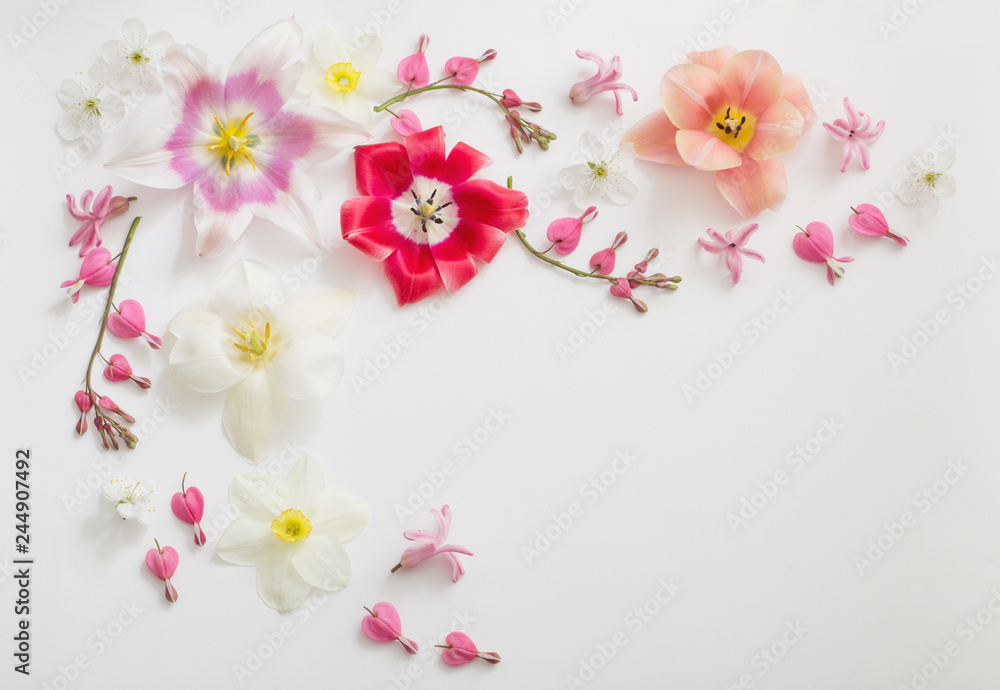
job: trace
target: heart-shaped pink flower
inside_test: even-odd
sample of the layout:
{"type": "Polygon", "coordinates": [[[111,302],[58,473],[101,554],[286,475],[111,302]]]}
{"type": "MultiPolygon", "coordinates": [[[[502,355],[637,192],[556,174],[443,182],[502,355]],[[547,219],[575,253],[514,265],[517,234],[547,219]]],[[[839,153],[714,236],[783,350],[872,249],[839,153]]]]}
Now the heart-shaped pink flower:
{"type": "Polygon", "coordinates": [[[460,666],[478,657],[492,664],[500,663],[501,659],[498,654],[490,652],[479,652],[472,640],[464,633],[457,631],[451,633],[447,636],[442,657],[443,661],[450,666],[460,666]]]}
{"type": "Polygon", "coordinates": [[[159,579],[165,583],[165,596],[169,602],[176,602],[178,595],[170,580],[176,570],[179,560],[176,550],[169,546],[161,548],[157,542],[157,548],[151,549],[147,552],[145,561],[148,569],[159,579]]]}
{"type": "Polygon", "coordinates": [[[418,117],[412,110],[407,109],[403,109],[398,112],[398,117],[394,117],[390,122],[391,127],[402,136],[409,136],[423,131],[422,125],[418,117]]]}
{"type": "Polygon", "coordinates": [[[452,75],[451,79],[454,84],[466,86],[472,85],[478,75],[479,67],[478,61],[472,58],[456,56],[449,59],[445,65],[445,70],[447,74],[452,75]]]}
{"type": "Polygon", "coordinates": [[[561,255],[568,255],[578,246],[581,237],[583,224],[595,218],[598,214],[596,207],[590,206],[580,217],[574,218],[569,217],[555,220],[547,227],[547,238],[553,245],[556,252],[561,255]]]}
{"type": "Polygon", "coordinates": [[[140,303],[131,299],[126,299],[119,304],[116,312],[112,312],[108,317],[107,330],[116,336],[127,339],[143,336],[153,349],[159,349],[162,345],[161,339],[146,332],[144,311],[140,303]]]}
{"type": "Polygon", "coordinates": [[[118,354],[113,354],[109,360],[109,364],[104,371],[104,377],[110,381],[117,381],[131,380],[137,384],[140,388],[147,389],[151,387],[151,382],[149,378],[135,376],[127,359],[124,355],[118,354]]]}
{"type": "Polygon", "coordinates": [[[171,500],[172,511],[178,519],[194,527],[194,542],[200,547],[206,543],[206,536],[199,524],[204,512],[204,498],[202,492],[196,487],[185,488],[186,472],[182,480],[182,491],[174,494],[171,500]]]}
{"type": "Polygon", "coordinates": [[[89,252],[84,258],[80,267],[78,280],[70,280],[62,282],[60,287],[68,288],[67,293],[74,304],[78,302],[80,289],[85,285],[99,287],[110,286],[118,264],[111,260],[111,254],[109,250],[103,247],[99,247],[89,252]]]}
{"type": "Polygon", "coordinates": [[[851,257],[833,257],[834,243],[831,229],[823,222],[813,222],[808,224],[802,232],[795,235],[793,239],[793,249],[798,256],[804,260],[817,263],[823,263],[827,265],[828,280],[831,285],[835,285],[835,278],[843,277],[845,271],[836,262],[850,262],[855,260],[851,257]]]}
{"type": "Polygon", "coordinates": [[[370,615],[362,620],[362,630],[366,636],[375,641],[384,642],[398,640],[404,647],[409,654],[416,654],[419,648],[416,643],[402,635],[399,614],[393,605],[387,602],[379,602],[370,609],[366,609],[370,615]]]}
{"type": "Polygon", "coordinates": [[[852,229],[859,233],[867,236],[886,237],[903,246],[908,245],[908,239],[903,236],[894,234],[890,229],[883,213],[878,207],[870,204],[859,204],[856,208],[852,207],[853,215],[849,216],[848,221],[852,229]]]}

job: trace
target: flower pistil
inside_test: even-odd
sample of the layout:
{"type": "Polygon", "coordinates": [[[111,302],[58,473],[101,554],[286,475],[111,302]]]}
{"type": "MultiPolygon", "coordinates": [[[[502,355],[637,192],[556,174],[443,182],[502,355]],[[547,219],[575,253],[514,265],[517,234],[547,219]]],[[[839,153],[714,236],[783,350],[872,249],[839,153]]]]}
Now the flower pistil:
{"type": "Polygon", "coordinates": [[[714,119],[716,129],[713,133],[717,137],[734,148],[738,152],[742,153],[752,140],[756,124],[756,118],[751,114],[742,112],[739,108],[735,109],[728,105],[724,113],[720,110],[714,119]]]}
{"type": "Polygon", "coordinates": [[[256,167],[248,150],[255,146],[258,140],[257,136],[250,133],[247,123],[254,112],[249,112],[239,125],[223,125],[218,116],[215,117],[216,142],[206,147],[207,150],[221,150],[221,159],[225,160],[226,175],[229,176],[232,162],[244,156],[256,172],[256,167]]]}
{"type": "Polygon", "coordinates": [[[307,538],[310,534],[312,530],[312,524],[306,515],[299,510],[295,509],[285,509],[271,524],[271,529],[273,533],[281,539],[288,542],[296,542],[307,538]]]}
{"type": "Polygon", "coordinates": [[[243,332],[234,327],[233,329],[245,343],[234,343],[235,347],[242,352],[249,354],[252,362],[262,358],[267,354],[268,348],[268,344],[271,334],[271,326],[269,321],[265,323],[263,336],[262,338],[257,328],[252,320],[248,319],[251,328],[243,332]]]}

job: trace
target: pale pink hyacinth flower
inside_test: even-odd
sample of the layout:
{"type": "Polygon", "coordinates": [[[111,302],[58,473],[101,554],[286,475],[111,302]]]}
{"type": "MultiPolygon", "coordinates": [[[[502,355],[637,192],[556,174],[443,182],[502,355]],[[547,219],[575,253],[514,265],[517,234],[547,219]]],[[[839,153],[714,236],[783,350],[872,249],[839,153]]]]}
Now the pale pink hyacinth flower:
{"type": "Polygon", "coordinates": [[[854,215],[849,216],[848,223],[857,232],[864,235],[878,237],[885,237],[894,241],[902,246],[906,246],[909,240],[904,236],[893,233],[890,229],[883,213],[878,207],[870,204],[860,204],[856,207],[850,207],[854,215]]]}
{"type": "Polygon", "coordinates": [[[444,543],[449,534],[451,523],[451,513],[449,505],[444,505],[440,512],[434,509],[431,510],[438,522],[437,535],[425,530],[408,530],[402,534],[407,540],[427,542],[425,544],[408,548],[403,553],[400,561],[390,572],[394,572],[400,568],[412,569],[429,559],[442,554],[451,561],[453,570],[452,581],[457,582],[465,572],[464,568],[456,554],[473,555],[471,551],[463,547],[444,543]]]}
{"type": "Polygon", "coordinates": [[[581,216],[575,218],[569,217],[555,220],[547,227],[547,239],[554,244],[552,246],[559,255],[568,255],[577,247],[581,238],[583,224],[592,220],[597,217],[598,211],[596,207],[590,205],[581,216]]]}
{"type": "Polygon", "coordinates": [[[66,194],[68,211],[73,218],[84,222],[69,240],[69,247],[80,243],[79,256],[83,257],[102,243],[101,228],[104,222],[127,211],[130,203],[135,197],[112,196],[112,187],[108,185],[96,194],[91,190],[87,190],[81,195],[79,203],[74,195],[66,194]]]}
{"type": "Polygon", "coordinates": [[[400,618],[398,612],[392,604],[383,601],[376,604],[370,609],[364,608],[371,615],[362,619],[362,629],[365,635],[370,639],[381,642],[394,641],[399,641],[408,654],[417,654],[419,648],[416,642],[402,635],[400,618]]]}
{"type": "Polygon", "coordinates": [[[178,552],[171,546],[161,548],[156,541],[157,547],[148,551],[145,558],[146,566],[156,577],[164,582],[166,599],[172,603],[177,602],[178,594],[176,589],[169,580],[174,574],[179,562],[178,552]]]}
{"type": "Polygon", "coordinates": [[[638,101],[638,95],[635,89],[619,81],[622,75],[621,59],[617,55],[613,57],[610,65],[606,64],[603,58],[592,52],[577,49],[576,54],[580,58],[590,60],[596,64],[598,69],[597,73],[589,79],[574,84],[570,91],[570,99],[576,106],[587,102],[595,95],[604,91],[612,91],[615,97],[617,114],[620,116],[624,114],[620,92],[624,90],[630,92],[634,101],[638,101]]]}
{"type": "Polygon", "coordinates": [[[404,137],[413,135],[423,131],[424,129],[418,117],[414,111],[407,109],[402,109],[398,111],[398,117],[394,117],[390,122],[391,127],[399,134],[404,137]]]}
{"type": "Polygon", "coordinates": [[[618,232],[611,247],[599,251],[592,255],[589,263],[593,272],[606,276],[611,274],[614,269],[616,261],[616,252],[628,239],[627,233],[623,232],[618,232]]]}
{"type": "Polygon", "coordinates": [[[78,280],[69,280],[61,283],[60,287],[68,288],[67,293],[73,304],[78,303],[80,290],[86,285],[97,287],[104,287],[110,285],[117,267],[116,263],[111,261],[111,253],[107,248],[99,247],[86,254],[80,266],[79,276],[78,280]]]}
{"type": "Polygon", "coordinates": [[[159,349],[162,345],[162,339],[145,331],[145,318],[144,311],[140,303],[131,299],[126,299],[119,304],[116,312],[112,312],[108,317],[107,330],[117,337],[127,339],[143,337],[152,349],[159,349]]]}
{"type": "Polygon", "coordinates": [[[120,354],[115,354],[111,356],[108,365],[103,372],[104,376],[107,380],[117,382],[126,380],[130,380],[143,389],[148,389],[152,386],[149,378],[135,376],[129,362],[125,356],[120,354]]]}
{"type": "Polygon", "coordinates": [[[808,224],[804,230],[800,228],[801,232],[796,234],[793,239],[793,249],[797,256],[806,261],[826,264],[829,284],[834,285],[836,278],[844,277],[844,269],[836,262],[853,262],[853,257],[833,257],[834,245],[831,229],[823,222],[813,222],[808,224]]]}
{"type": "Polygon", "coordinates": [[[435,645],[443,648],[442,657],[443,661],[450,666],[459,666],[478,658],[495,665],[501,661],[500,655],[493,652],[480,652],[469,636],[461,631],[452,631],[446,638],[446,645],[435,645]]]}
{"type": "Polygon", "coordinates": [[[368,136],[361,126],[334,112],[317,106],[287,104],[297,85],[301,70],[294,66],[283,70],[302,44],[302,30],[292,19],[276,22],[250,41],[235,58],[224,81],[218,67],[209,62],[206,54],[190,46],[174,46],[168,49],[163,65],[166,92],[175,123],[151,129],[129,149],[105,165],[126,179],[152,187],[172,189],[193,185],[194,224],[198,235],[195,251],[201,256],[214,256],[237,240],[255,215],[318,245],[320,234],[307,201],[321,198],[317,187],[302,170],[302,165],[327,158],[348,145],[358,143],[368,136]]]}
{"type": "Polygon", "coordinates": [[[841,172],[845,172],[855,153],[859,155],[862,167],[866,170],[870,169],[869,145],[875,142],[883,133],[885,122],[881,120],[876,124],[872,123],[868,115],[854,108],[846,96],[843,104],[848,119],[840,118],[836,119],[831,123],[823,123],[824,128],[828,130],[834,138],[844,143],[844,155],[841,172]]]}
{"type": "Polygon", "coordinates": [[[421,34],[418,40],[418,52],[401,60],[397,68],[397,79],[410,90],[422,88],[428,85],[430,80],[427,62],[424,54],[429,44],[429,37],[425,34],[421,34]]]}
{"type": "Polygon", "coordinates": [[[758,229],[759,225],[755,223],[746,226],[741,229],[730,229],[724,236],[710,227],[707,231],[710,241],[699,237],[698,242],[702,248],[713,254],[723,254],[725,265],[730,272],[734,285],[740,281],[743,263],[742,256],[757,260],[764,263],[766,259],[758,252],[745,247],[751,235],[758,229]]]}

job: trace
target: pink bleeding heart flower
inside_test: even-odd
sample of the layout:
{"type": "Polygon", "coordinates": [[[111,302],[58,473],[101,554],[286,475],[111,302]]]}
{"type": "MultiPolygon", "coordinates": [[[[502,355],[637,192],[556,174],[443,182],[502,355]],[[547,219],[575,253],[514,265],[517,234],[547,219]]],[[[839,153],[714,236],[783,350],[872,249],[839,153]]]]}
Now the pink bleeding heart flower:
{"type": "Polygon", "coordinates": [[[118,264],[111,261],[111,254],[108,249],[101,247],[87,253],[81,264],[78,280],[69,280],[62,283],[59,287],[68,288],[67,293],[74,304],[78,302],[80,290],[86,285],[97,287],[109,286],[112,282],[118,264]]]}
{"type": "Polygon", "coordinates": [[[745,247],[750,237],[758,228],[758,224],[754,223],[743,228],[729,230],[724,236],[710,227],[707,231],[710,241],[700,237],[697,242],[707,251],[714,254],[723,253],[726,267],[730,272],[734,284],[739,282],[742,270],[742,257],[746,256],[764,263],[766,259],[759,253],[745,247]]]}
{"type": "Polygon", "coordinates": [[[598,211],[596,207],[592,206],[587,208],[580,217],[574,218],[568,217],[555,220],[548,226],[547,233],[548,240],[553,243],[554,250],[561,255],[569,255],[578,245],[581,237],[583,224],[597,217],[598,211]]]}
{"type": "Polygon", "coordinates": [[[123,410],[108,396],[103,396],[97,399],[96,404],[103,409],[109,412],[115,413],[130,423],[134,423],[135,419],[123,410]]]}
{"type": "Polygon", "coordinates": [[[452,580],[456,583],[465,572],[464,568],[455,554],[474,555],[471,551],[463,547],[444,543],[448,536],[451,524],[451,513],[449,505],[444,505],[439,513],[436,509],[431,509],[431,513],[436,517],[438,524],[437,534],[424,530],[408,530],[402,534],[407,540],[427,542],[423,545],[411,547],[403,552],[400,562],[390,570],[394,572],[400,568],[411,569],[416,567],[425,561],[439,555],[443,555],[451,561],[453,571],[452,580]]]}
{"type": "Polygon", "coordinates": [[[524,102],[513,89],[505,89],[502,93],[502,97],[500,101],[503,106],[509,109],[520,107],[533,112],[541,112],[542,106],[536,102],[524,102]]]}
{"type": "Polygon", "coordinates": [[[457,85],[468,86],[472,85],[478,75],[479,67],[479,63],[476,59],[465,57],[456,56],[449,59],[445,65],[445,71],[450,77],[452,82],[457,85]]]}
{"type": "Polygon", "coordinates": [[[627,234],[624,232],[619,232],[616,236],[614,241],[611,247],[596,252],[590,259],[590,266],[593,272],[603,275],[609,275],[614,269],[616,258],[615,251],[627,241],[627,234]]]}
{"type": "Polygon", "coordinates": [[[171,500],[171,507],[175,516],[186,524],[193,525],[194,531],[194,540],[197,546],[203,546],[207,540],[204,532],[200,525],[204,510],[204,498],[202,492],[196,487],[185,488],[186,472],[182,478],[182,491],[174,494],[171,500]]]}
{"type": "Polygon", "coordinates": [[[848,119],[838,118],[832,123],[823,123],[824,128],[828,130],[834,138],[844,143],[844,155],[841,172],[845,172],[855,152],[859,154],[862,167],[866,170],[870,169],[869,150],[868,146],[879,138],[884,130],[885,122],[881,121],[873,125],[868,115],[854,109],[849,100],[846,96],[843,103],[848,119]]]}
{"type": "Polygon", "coordinates": [[[71,216],[83,223],[70,239],[69,246],[80,244],[79,256],[83,257],[102,243],[101,228],[104,222],[110,218],[120,215],[128,210],[130,202],[136,197],[127,198],[120,196],[112,196],[112,187],[108,185],[95,195],[94,191],[86,190],[81,197],[78,203],[74,195],[66,194],[68,210],[71,216]]]}
{"type": "Polygon", "coordinates": [[[411,110],[407,109],[403,109],[398,112],[398,116],[393,118],[390,122],[391,127],[399,134],[404,137],[416,134],[423,131],[423,127],[417,115],[411,110]]]}
{"type": "Polygon", "coordinates": [[[148,389],[152,386],[149,378],[135,376],[127,359],[124,355],[116,354],[110,357],[109,364],[104,371],[104,377],[110,381],[119,381],[130,380],[143,389],[148,389]]]}
{"type": "Polygon", "coordinates": [[[166,599],[172,603],[177,601],[178,596],[177,591],[169,580],[174,574],[178,565],[179,559],[177,551],[169,546],[161,548],[155,539],[158,548],[148,550],[145,558],[146,566],[156,577],[164,582],[166,599]]]}
{"type": "Polygon", "coordinates": [[[443,661],[450,666],[459,666],[478,658],[495,665],[502,660],[498,654],[491,652],[479,652],[475,644],[464,632],[453,631],[446,638],[446,645],[435,645],[444,649],[442,656],[443,661]]]}
{"type": "Polygon", "coordinates": [[[162,345],[162,340],[158,337],[145,332],[145,317],[143,308],[137,300],[127,299],[122,301],[117,308],[117,312],[112,312],[108,317],[107,329],[114,335],[122,338],[129,339],[142,336],[153,349],[159,349],[162,345]]]}
{"type": "Polygon", "coordinates": [[[88,426],[87,421],[87,413],[93,408],[93,400],[84,390],[78,390],[74,395],[74,401],[80,411],[80,416],[76,426],[76,430],[79,435],[83,435],[87,430],[88,426]]]}
{"type": "Polygon", "coordinates": [[[849,216],[848,221],[850,226],[860,234],[876,237],[888,237],[902,246],[908,245],[908,240],[905,236],[897,235],[891,231],[884,215],[878,207],[870,204],[859,204],[857,208],[851,207],[855,215],[849,216]]]}
{"type": "Polygon", "coordinates": [[[422,88],[428,85],[430,80],[427,62],[424,55],[429,43],[429,37],[425,34],[421,34],[418,43],[418,52],[403,59],[397,67],[397,77],[402,85],[407,86],[408,90],[422,88]]]}
{"type": "Polygon", "coordinates": [[[408,654],[416,654],[419,650],[417,643],[402,635],[399,614],[393,605],[387,602],[378,602],[372,609],[364,608],[371,615],[362,619],[362,629],[365,635],[370,639],[381,642],[392,641],[399,641],[408,654]]]}
{"type": "Polygon", "coordinates": [[[825,263],[827,267],[828,280],[831,285],[835,285],[835,278],[843,277],[845,271],[836,262],[853,262],[853,257],[833,257],[834,246],[831,228],[821,222],[812,222],[807,225],[805,229],[799,228],[802,232],[795,235],[793,239],[793,248],[796,254],[804,260],[817,263],[825,263]]]}
{"type": "MultiPolygon", "coordinates": [[[[643,313],[648,312],[648,306],[641,300],[635,297],[632,293],[632,286],[628,278],[621,277],[616,280],[615,284],[611,286],[610,291],[613,296],[629,300],[638,312],[643,313]]],[[[629,274],[630,277],[639,275],[638,270],[629,274]]]]}
{"type": "Polygon", "coordinates": [[[592,78],[574,84],[570,92],[570,99],[576,106],[585,103],[598,93],[605,91],[613,91],[616,103],[616,111],[619,116],[623,115],[622,101],[619,91],[625,90],[631,93],[634,101],[638,100],[638,95],[635,89],[620,82],[622,74],[621,58],[615,55],[608,66],[602,58],[593,52],[577,50],[576,54],[579,58],[590,60],[597,65],[598,71],[592,78]]]}

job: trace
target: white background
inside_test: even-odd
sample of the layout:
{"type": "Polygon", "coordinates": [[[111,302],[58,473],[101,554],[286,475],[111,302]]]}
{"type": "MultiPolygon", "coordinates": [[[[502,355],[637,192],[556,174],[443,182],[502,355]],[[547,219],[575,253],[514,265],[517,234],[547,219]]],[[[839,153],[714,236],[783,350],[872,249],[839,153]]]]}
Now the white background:
{"type": "MultiPolygon", "coordinates": [[[[242,687],[446,688],[734,688],[861,690],[907,689],[935,655],[943,667],[926,687],[983,690],[1000,686],[1000,623],[988,607],[1000,608],[1000,482],[996,446],[1000,286],[976,274],[1000,253],[995,211],[998,98],[994,26],[1000,17],[993,2],[790,1],[407,3],[395,15],[381,2],[131,2],[71,0],[17,50],[2,41],[4,209],[0,250],[5,295],[0,560],[14,558],[13,457],[17,447],[32,450],[32,676],[12,672],[14,581],[0,582],[0,686],[17,688],[238,687],[235,666],[257,669],[242,687]],[[642,163],[631,173],[641,192],[631,207],[603,209],[571,259],[579,266],[623,229],[631,238],[618,257],[626,269],[654,245],[667,257],[660,270],[685,277],[676,294],[645,294],[651,311],[641,316],[595,281],[582,281],[539,263],[514,240],[460,294],[399,309],[381,269],[339,238],[339,206],[355,192],[350,152],[313,169],[325,197],[314,209],[333,252],[316,265],[309,247],[258,219],[232,249],[212,261],[195,257],[193,227],[183,211],[189,190],[149,190],[116,178],[101,165],[147,129],[170,119],[162,93],[143,100],[97,151],[59,178],[55,164],[74,161],[55,133],[58,84],[89,67],[130,16],[207,51],[223,67],[262,28],[294,12],[308,39],[325,23],[350,36],[376,26],[386,46],[381,66],[392,69],[427,31],[432,74],[451,56],[500,51],[480,75],[488,89],[511,88],[546,107],[535,119],[560,136],[550,150],[515,155],[498,112],[471,98],[434,94],[409,103],[426,125],[445,124],[449,146],[463,140],[496,160],[481,175],[502,182],[510,173],[538,210],[525,231],[539,245],[550,220],[575,213],[568,194],[545,196],[585,130],[630,125],[657,108],[660,77],[692,43],[766,49],[812,90],[820,122],[842,117],[842,97],[888,123],[867,171],[840,173],[841,147],[817,125],[785,159],[790,193],[780,213],[763,212],[752,244],[768,263],[748,262],[740,285],[694,241],[709,227],[724,230],[746,224],[722,200],[709,173],[642,163]],[[154,333],[241,257],[261,258],[281,273],[312,269],[306,284],[342,284],[357,291],[357,312],[342,337],[348,378],[327,401],[298,407],[286,441],[260,467],[280,477],[303,448],[319,459],[330,487],[366,499],[373,510],[368,530],[347,546],[355,570],[351,587],[293,615],[272,612],[255,595],[255,570],[227,565],[214,554],[232,476],[252,469],[228,446],[220,424],[223,396],[194,395],[171,376],[166,356],[137,342],[108,342],[156,383],[150,392],[122,388],[114,397],[152,430],[155,411],[176,407],[133,452],[105,453],[92,435],[75,438],[73,397],[92,346],[98,321],[71,306],[57,286],[79,267],[63,195],[108,185],[140,197],[133,210],[143,217],[118,297],[140,299],[154,333]],[[913,152],[934,145],[944,131],[957,135],[959,192],[931,220],[893,200],[885,209],[891,225],[912,240],[910,247],[850,234],[847,207],[879,200],[913,152]],[[428,509],[446,503],[455,511],[451,540],[473,549],[466,578],[453,586],[446,561],[388,575],[406,544],[401,531],[433,524],[428,509]],[[617,119],[610,93],[577,108],[566,98],[570,85],[594,73],[575,49],[622,56],[625,80],[641,94],[617,119]],[[148,476],[159,489],[153,526],[124,523],[87,483],[124,474],[148,476]],[[833,289],[822,266],[801,261],[790,250],[795,227],[818,219],[833,227],[838,254],[856,257],[833,289]],[[364,604],[392,601],[426,655],[407,657],[399,646],[371,643],[359,633],[364,604]],[[199,550],[168,508],[183,473],[204,491],[210,544],[199,550]],[[454,624],[504,661],[448,669],[431,649],[454,624]],[[171,606],[142,562],[155,537],[179,549],[178,602],[171,606]],[[780,470],[789,480],[736,531],[727,520],[780,470]],[[895,370],[889,359],[941,309],[947,321],[895,370]],[[457,470],[407,517],[399,509],[450,461],[457,470]],[[832,418],[839,429],[807,462],[787,461],[832,418]],[[890,548],[868,569],[856,564],[879,538],[890,548]],[[619,450],[638,459],[621,475],[606,474],[619,450]],[[884,533],[906,513],[916,522],[897,539],[884,533]],[[692,401],[683,388],[712,373],[711,385],[692,401]],[[494,410],[508,417],[486,440],[482,427],[494,410]],[[575,502],[583,513],[564,530],[556,522],[575,502]],[[769,311],[781,292],[794,295],[785,314],[769,311]],[[954,484],[940,483],[951,463],[967,468],[954,484]],[[613,479],[602,493],[584,495],[582,486],[613,479]],[[978,615],[984,624],[973,637],[963,620],[978,615]],[[734,341],[744,354],[717,367],[734,341]],[[409,345],[381,358],[401,336],[409,345]],[[926,488],[937,502],[913,501],[926,488]],[[959,300],[957,287],[980,291],[959,300]]],[[[2,12],[4,36],[37,21],[43,2],[6,0],[2,12]]],[[[117,252],[132,214],[105,225],[105,245],[117,252]]],[[[396,137],[381,117],[375,140],[396,137]]]]}

